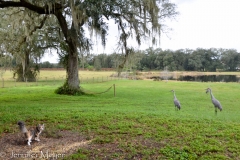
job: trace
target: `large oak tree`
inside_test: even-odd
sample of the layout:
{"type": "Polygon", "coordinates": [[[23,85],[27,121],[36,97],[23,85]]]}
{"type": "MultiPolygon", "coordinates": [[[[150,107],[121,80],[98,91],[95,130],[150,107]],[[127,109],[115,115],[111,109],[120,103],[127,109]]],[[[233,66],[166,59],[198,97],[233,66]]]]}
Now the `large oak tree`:
{"type": "MultiPolygon", "coordinates": [[[[164,20],[170,18],[174,18],[177,14],[175,4],[169,2],[169,0],[50,0],[0,0],[0,8],[11,10],[14,8],[21,8],[29,14],[34,14],[54,16],[59,26],[59,38],[64,40],[62,45],[67,53],[66,58],[66,66],[67,74],[65,87],[73,91],[72,93],[80,91],[80,85],[78,73],[78,52],[89,50],[91,47],[90,39],[87,38],[85,29],[90,29],[90,33],[93,33],[99,36],[103,46],[105,46],[108,32],[108,20],[114,20],[119,32],[119,41],[118,43],[125,57],[123,61],[119,66],[120,71],[122,69],[128,57],[132,50],[131,45],[128,44],[131,38],[135,39],[140,46],[143,40],[149,40],[149,43],[155,44],[159,42],[164,20]]],[[[21,23],[21,18],[17,20],[21,23]]]]}

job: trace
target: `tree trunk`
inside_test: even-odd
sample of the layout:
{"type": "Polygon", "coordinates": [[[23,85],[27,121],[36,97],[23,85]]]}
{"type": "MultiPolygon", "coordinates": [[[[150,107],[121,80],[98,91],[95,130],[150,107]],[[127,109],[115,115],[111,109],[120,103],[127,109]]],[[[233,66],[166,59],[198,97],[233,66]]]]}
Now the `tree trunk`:
{"type": "Polygon", "coordinates": [[[66,40],[65,40],[69,48],[68,54],[67,57],[67,69],[66,67],[67,73],[67,80],[65,84],[64,85],[66,90],[62,93],[63,92],[58,92],[58,93],[63,94],[74,94],[80,91],[80,83],[78,75],[78,56],[77,49],[76,38],[75,38],[77,34],[73,24],[72,22],[72,26],[70,30],[68,29],[67,22],[63,15],[62,14],[61,10],[59,10],[55,12],[55,16],[57,17],[58,21],[63,33],[66,40]],[[71,90],[67,91],[69,89],[71,90]]]}
{"type": "Polygon", "coordinates": [[[30,79],[29,70],[31,73],[30,64],[30,60],[29,53],[27,50],[25,53],[25,63],[24,67],[26,67],[22,69],[24,70],[23,77],[24,77],[24,81],[28,81],[27,80],[29,81],[30,79]]]}
{"type": "Polygon", "coordinates": [[[69,87],[70,88],[75,90],[79,90],[81,88],[79,87],[80,83],[78,73],[78,60],[77,53],[69,53],[68,59],[67,70],[67,83],[69,87]]]}
{"type": "Polygon", "coordinates": [[[30,82],[35,82],[36,80],[36,71],[32,71],[30,67],[30,58],[29,54],[30,55],[28,51],[25,52],[23,57],[21,57],[21,64],[17,65],[14,69],[14,78],[16,75],[16,81],[21,82],[29,81],[30,82]]]}

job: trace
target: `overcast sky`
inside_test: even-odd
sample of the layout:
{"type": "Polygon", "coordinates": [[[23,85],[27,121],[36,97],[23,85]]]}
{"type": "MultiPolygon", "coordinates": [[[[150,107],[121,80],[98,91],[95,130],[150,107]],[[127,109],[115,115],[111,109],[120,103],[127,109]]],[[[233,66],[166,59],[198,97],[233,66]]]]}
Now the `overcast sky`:
{"type": "MultiPolygon", "coordinates": [[[[166,24],[168,27],[172,29],[168,34],[162,34],[161,39],[161,44],[159,47],[163,49],[169,49],[173,50],[189,48],[189,49],[204,48],[214,48],[235,49],[240,52],[240,0],[170,0],[177,5],[177,10],[180,14],[175,20],[167,21],[166,24]]],[[[112,53],[116,49],[117,33],[117,29],[111,29],[110,27],[110,32],[108,36],[108,42],[104,50],[100,45],[95,45],[93,53],[112,53]]],[[[57,62],[57,57],[55,56],[47,56],[41,61],[57,62]]],[[[145,44],[140,47],[140,49],[146,49],[152,45],[145,44]]],[[[134,45],[135,49],[138,46],[134,45]]]]}

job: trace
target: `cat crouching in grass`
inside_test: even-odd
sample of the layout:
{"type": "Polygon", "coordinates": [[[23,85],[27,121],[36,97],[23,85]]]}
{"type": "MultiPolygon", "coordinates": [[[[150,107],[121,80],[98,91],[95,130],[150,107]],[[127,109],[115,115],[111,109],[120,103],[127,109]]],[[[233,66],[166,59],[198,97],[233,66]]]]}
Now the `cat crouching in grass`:
{"type": "Polygon", "coordinates": [[[20,121],[18,121],[19,128],[22,133],[24,133],[24,135],[27,140],[28,145],[32,145],[30,144],[32,141],[33,140],[40,141],[39,137],[42,132],[43,131],[45,127],[44,124],[39,124],[34,128],[32,128],[28,130],[26,127],[24,122],[20,121]]]}

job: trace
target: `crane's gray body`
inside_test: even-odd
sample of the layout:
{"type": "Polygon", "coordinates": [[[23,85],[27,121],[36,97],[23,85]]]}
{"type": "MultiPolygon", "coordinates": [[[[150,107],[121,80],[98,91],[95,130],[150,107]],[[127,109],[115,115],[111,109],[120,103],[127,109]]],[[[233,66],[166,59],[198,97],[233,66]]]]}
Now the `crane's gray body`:
{"type": "Polygon", "coordinates": [[[220,102],[214,97],[212,93],[211,88],[207,88],[206,91],[206,93],[210,92],[212,102],[215,108],[215,112],[217,113],[217,109],[220,109],[218,110],[222,111],[222,107],[220,102]]]}
{"type": "Polygon", "coordinates": [[[181,105],[179,100],[176,98],[175,91],[174,90],[170,90],[174,93],[174,104],[177,110],[180,110],[181,109],[181,105]]]}

